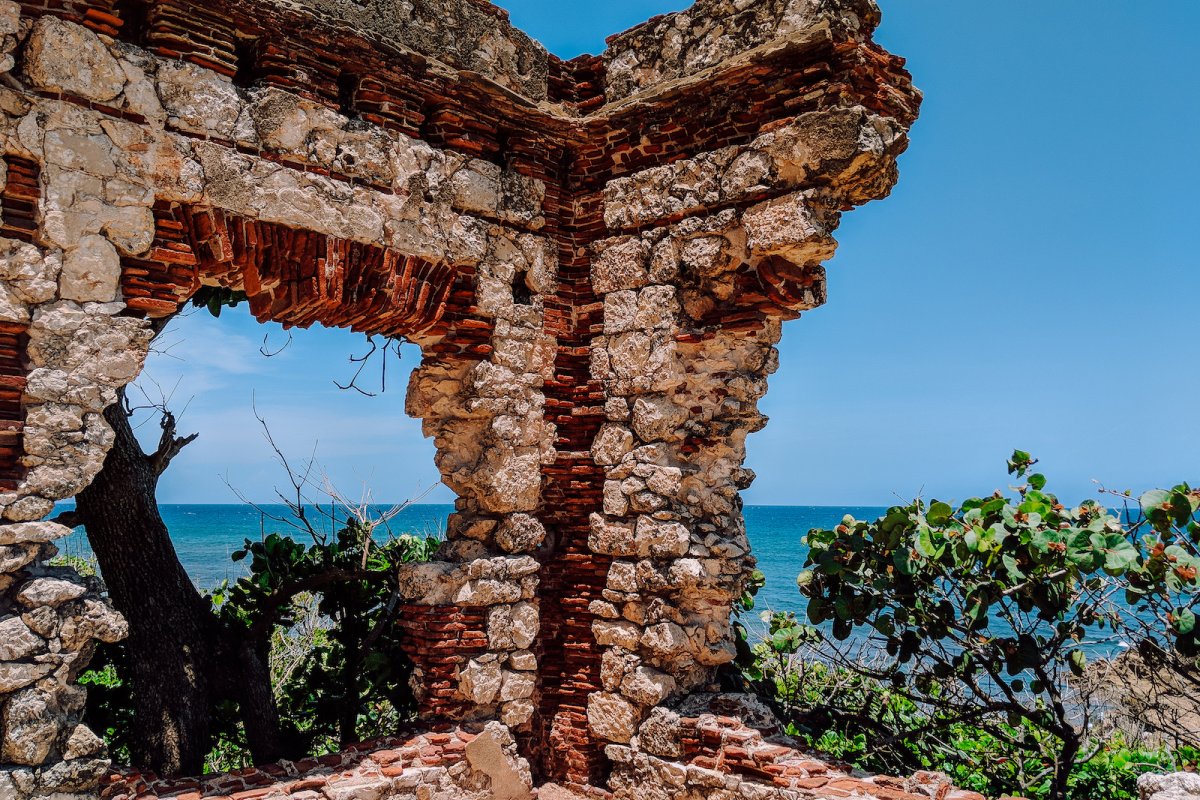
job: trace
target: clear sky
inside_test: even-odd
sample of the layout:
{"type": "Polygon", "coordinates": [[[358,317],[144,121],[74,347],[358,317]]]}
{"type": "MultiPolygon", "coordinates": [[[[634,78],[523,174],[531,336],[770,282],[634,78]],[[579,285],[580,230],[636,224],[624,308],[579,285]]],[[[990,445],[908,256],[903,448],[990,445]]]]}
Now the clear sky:
{"type": "MultiPolygon", "coordinates": [[[[760,476],[745,498],[763,504],[882,504],[920,492],[952,500],[1004,486],[1004,458],[1016,446],[1041,457],[1053,489],[1072,501],[1091,495],[1095,478],[1113,487],[1140,489],[1182,480],[1200,483],[1200,340],[1194,308],[1200,295],[1200,92],[1196,87],[1200,2],[1178,0],[1145,3],[1087,0],[968,2],[960,0],[882,0],[884,19],[876,40],[905,57],[926,99],[893,196],[847,214],[838,233],[840,252],[829,265],[830,303],[785,327],[780,369],[762,406],[772,423],[750,439],[750,465],[760,476]]],[[[180,426],[201,436],[171,467],[159,492],[162,502],[236,502],[223,479],[262,500],[282,478],[256,428],[251,397],[290,456],[315,452],[339,486],[353,493],[366,481],[380,500],[400,500],[436,483],[432,445],[402,412],[406,373],[417,361],[411,347],[389,373],[388,393],[373,399],[338,390],[331,381],[351,375],[347,355],[364,351],[364,339],[339,331],[301,331],[283,354],[267,360],[257,352],[265,332],[275,347],[285,339],[277,327],[261,328],[243,311],[214,320],[201,313],[177,323],[169,355],[155,357],[150,372],[168,389],[181,376],[175,405],[191,400],[180,426]]],[[[562,57],[603,50],[603,36],[686,4],[637,0],[582,3],[506,0],[514,22],[562,57]]],[[[452,499],[443,486],[427,496],[432,502],[452,499]]]]}

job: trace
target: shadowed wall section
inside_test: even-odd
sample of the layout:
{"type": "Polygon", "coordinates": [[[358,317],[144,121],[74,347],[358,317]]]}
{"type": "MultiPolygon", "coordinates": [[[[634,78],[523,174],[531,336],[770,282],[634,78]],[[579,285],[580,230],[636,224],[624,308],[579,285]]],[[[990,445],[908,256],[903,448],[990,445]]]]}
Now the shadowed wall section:
{"type": "Polygon", "coordinates": [[[505,12],[481,0],[386,1],[369,14],[346,0],[277,4],[260,0],[73,0],[0,3],[0,146],[0,511],[0,796],[92,798],[108,765],[100,741],[78,722],[83,696],[74,681],[96,641],[120,639],[124,625],[92,584],[45,563],[63,529],[43,517],[93,479],[112,440],[100,413],[139,372],[151,339],[149,320],[171,315],[204,284],[245,291],[256,318],[304,328],[315,323],[409,340],[423,350],[405,405],[436,444],[438,470],[458,496],[437,561],[408,568],[402,582],[424,734],[317,762],[179,784],[132,773],[105,778],[105,797],[323,793],[324,797],[412,797],[418,786],[441,797],[526,797],[536,776],[597,794],[692,799],[719,785],[743,798],[777,798],[814,786],[898,798],[942,784],[864,783],[764,738],[774,722],[750,700],[712,695],[734,654],[730,612],[753,565],[737,495],[754,477],[743,465],[747,435],[766,423],[756,407],[776,366],[781,323],[825,302],[825,271],[840,213],[889,193],[920,100],[901,61],[870,42],[879,13],[870,0],[708,0],[611,38],[606,53],[562,62],[508,24],[505,12]]]}

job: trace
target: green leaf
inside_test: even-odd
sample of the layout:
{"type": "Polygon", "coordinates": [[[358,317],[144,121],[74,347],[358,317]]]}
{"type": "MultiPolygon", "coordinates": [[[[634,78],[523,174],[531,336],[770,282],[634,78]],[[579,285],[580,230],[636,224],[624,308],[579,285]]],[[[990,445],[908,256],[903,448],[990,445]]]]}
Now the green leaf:
{"type": "Polygon", "coordinates": [[[1023,476],[1030,466],[1035,462],[1030,453],[1019,450],[1015,450],[1008,462],[1008,473],[1011,475],[1023,476]]]}
{"type": "Polygon", "coordinates": [[[912,558],[911,553],[907,548],[900,548],[895,551],[893,558],[893,562],[896,568],[902,575],[911,576],[917,572],[916,565],[912,558]]]}
{"type": "Polygon", "coordinates": [[[931,506],[927,515],[928,520],[932,525],[939,526],[943,525],[950,520],[953,515],[953,508],[945,502],[935,501],[931,506]]]}
{"type": "Polygon", "coordinates": [[[1191,498],[1185,492],[1179,491],[1174,491],[1171,496],[1171,508],[1173,521],[1179,526],[1184,526],[1188,524],[1194,511],[1191,498]]]}
{"type": "Polygon", "coordinates": [[[1130,542],[1117,534],[1113,534],[1109,537],[1120,537],[1120,542],[1109,546],[1106,551],[1104,563],[1105,569],[1112,573],[1122,573],[1136,565],[1140,555],[1137,548],[1130,542]]]}
{"type": "Polygon", "coordinates": [[[963,537],[963,541],[969,551],[974,552],[978,550],[980,539],[978,532],[975,528],[970,528],[963,537]]]}
{"type": "Polygon", "coordinates": [[[1173,614],[1174,620],[1174,629],[1177,634],[1184,635],[1191,634],[1196,628],[1196,615],[1190,609],[1179,609],[1173,614]]]}
{"type": "Polygon", "coordinates": [[[935,543],[933,539],[934,532],[929,528],[923,526],[918,532],[915,544],[915,548],[920,555],[928,559],[935,559],[940,558],[944,551],[944,545],[940,541],[935,543]]]}
{"type": "Polygon", "coordinates": [[[1047,480],[1043,474],[1035,473],[1029,477],[1028,482],[1033,489],[1040,491],[1045,487],[1047,480]]]}
{"type": "Polygon", "coordinates": [[[1086,671],[1087,661],[1086,655],[1081,649],[1071,650],[1069,657],[1069,663],[1072,673],[1078,676],[1084,675],[1086,671]]]}
{"type": "Polygon", "coordinates": [[[1160,508],[1170,500],[1170,494],[1167,490],[1155,489],[1143,493],[1139,499],[1139,505],[1144,513],[1149,513],[1151,510],[1160,508]]]}

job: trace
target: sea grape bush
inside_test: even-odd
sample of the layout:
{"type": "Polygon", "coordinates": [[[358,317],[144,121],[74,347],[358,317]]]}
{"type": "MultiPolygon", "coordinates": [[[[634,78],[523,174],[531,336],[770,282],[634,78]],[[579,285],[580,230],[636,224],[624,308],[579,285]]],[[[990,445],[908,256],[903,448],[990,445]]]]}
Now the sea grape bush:
{"type": "Polygon", "coordinates": [[[381,714],[393,716],[412,712],[415,707],[409,682],[412,666],[403,648],[403,631],[395,622],[400,611],[399,568],[402,564],[430,559],[440,542],[437,538],[402,535],[380,543],[372,535],[375,525],[352,516],[331,536],[321,536],[308,544],[275,532],[258,541],[246,540],[243,548],[233,554],[233,561],[249,560],[249,574],[233,583],[224,583],[211,596],[225,621],[244,626],[251,640],[270,639],[273,651],[289,646],[288,634],[309,613],[326,623],[304,639],[304,648],[285,671],[274,670],[273,681],[277,705],[296,753],[347,746],[380,729],[377,718],[381,714]]]}
{"type": "MultiPolygon", "coordinates": [[[[994,732],[956,713],[934,710],[916,703],[888,683],[867,676],[852,667],[833,665],[820,645],[814,645],[803,630],[814,631],[786,611],[767,615],[775,634],[796,628],[782,637],[766,636],[755,648],[762,669],[754,685],[787,723],[787,733],[812,749],[871,773],[906,774],[925,769],[949,774],[955,785],[993,798],[1015,793],[1036,800],[1048,799],[1053,777],[1045,755],[1057,746],[1052,734],[1027,721],[1014,727],[1000,722],[994,732]]],[[[1146,772],[1195,771],[1200,764],[1200,748],[1141,741],[1118,729],[1092,737],[1089,758],[1077,760],[1067,780],[1067,796],[1080,800],[1138,800],[1137,777],[1146,772]]]]}
{"type": "MultiPolygon", "coordinates": [[[[1198,652],[1196,606],[1200,599],[1200,527],[1197,523],[1200,493],[1186,485],[1144,493],[1137,502],[1137,513],[1116,514],[1096,500],[1069,508],[1045,490],[1047,482],[1028,453],[1017,451],[1009,461],[1009,473],[1024,481],[1011,497],[1000,493],[966,500],[956,508],[940,500],[895,507],[873,523],[847,517],[832,530],[813,530],[808,534],[809,557],[797,582],[808,603],[808,621],[830,630],[835,641],[869,637],[886,656],[878,663],[856,669],[948,725],[968,721],[988,735],[1036,753],[1047,763],[1042,775],[1030,776],[1028,783],[1046,782],[1048,797],[1065,798],[1074,764],[1097,755],[1084,752],[1097,709],[1080,692],[1090,650],[1121,639],[1148,637],[1193,666],[1198,652]]],[[[785,623],[772,630],[767,646],[788,649],[798,640],[785,623]]]]}

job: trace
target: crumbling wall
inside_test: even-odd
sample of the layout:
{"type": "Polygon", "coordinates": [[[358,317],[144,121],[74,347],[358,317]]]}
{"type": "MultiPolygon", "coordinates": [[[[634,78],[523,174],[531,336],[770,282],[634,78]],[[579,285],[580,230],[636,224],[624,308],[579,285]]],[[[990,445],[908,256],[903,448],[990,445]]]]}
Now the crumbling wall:
{"type": "Polygon", "coordinates": [[[662,797],[702,797],[719,782],[749,798],[842,774],[761,737],[771,722],[743,704],[713,725],[687,702],[712,689],[734,655],[730,612],[753,565],[738,494],[755,476],[743,466],[748,435],[766,424],[756,405],[777,365],[781,324],[822,303],[839,214],[889,192],[919,100],[900,61],[869,41],[879,15],[869,0],[709,0],[612,38],[607,54],[561,62],[507,24],[503,12],[477,0],[425,0],[365,7],[333,0],[280,5],[259,0],[32,0],[0,3],[0,407],[0,623],[18,645],[0,645],[0,789],[22,799],[57,792],[91,797],[105,763],[97,739],[77,724],[83,691],[73,683],[96,641],[120,638],[124,625],[89,582],[45,565],[63,528],[42,520],[97,473],[113,436],[99,414],[140,371],[155,318],[169,316],[203,284],[245,290],[255,317],[301,328],[316,323],[412,340],[423,350],[409,387],[407,409],[434,441],[439,472],[458,497],[438,559],[404,573],[404,618],[424,726],[443,731],[405,746],[430,762],[378,750],[317,764],[320,779],[295,765],[186,785],[134,774],[112,779],[107,796],[256,791],[271,797],[316,790],[329,797],[376,797],[505,795],[460,761],[463,744],[485,726],[504,741],[501,762],[520,772],[514,745],[540,778],[631,797],[651,784],[662,797]]]}

